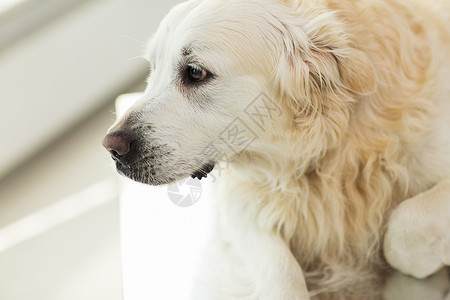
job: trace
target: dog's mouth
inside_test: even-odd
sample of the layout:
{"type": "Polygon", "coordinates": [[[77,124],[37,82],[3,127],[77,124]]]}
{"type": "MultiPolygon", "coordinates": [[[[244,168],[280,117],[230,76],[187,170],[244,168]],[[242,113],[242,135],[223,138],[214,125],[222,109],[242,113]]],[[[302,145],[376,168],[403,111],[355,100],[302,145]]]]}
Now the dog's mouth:
{"type": "Polygon", "coordinates": [[[210,162],[203,165],[197,170],[191,174],[192,179],[193,178],[196,178],[200,180],[203,178],[206,178],[209,173],[214,169],[215,165],[215,163],[214,162],[210,162]]]}
{"type": "MultiPolygon", "coordinates": [[[[135,181],[140,182],[145,184],[154,185],[168,184],[177,180],[177,176],[168,177],[166,178],[164,177],[162,178],[153,172],[144,171],[139,167],[131,167],[126,165],[122,165],[121,163],[116,161],[116,167],[118,172],[123,175],[135,181]]],[[[215,163],[211,161],[202,165],[202,166],[191,174],[189,175],[193,178],[196,178],[200,180],[207,177],[208,174],[214,170],[215,163]]]]}

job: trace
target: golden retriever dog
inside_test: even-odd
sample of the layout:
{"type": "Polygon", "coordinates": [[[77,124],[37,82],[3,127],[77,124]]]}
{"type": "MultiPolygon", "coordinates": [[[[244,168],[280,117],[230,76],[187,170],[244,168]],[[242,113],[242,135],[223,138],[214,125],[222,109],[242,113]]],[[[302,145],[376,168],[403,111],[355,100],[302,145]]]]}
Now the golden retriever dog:
{"type": "Polygon", "coordinates": [[[141,99],[113,125],[103,142],[112,155],[119,173],[145,184],[162,185],[190,176],[200,179],[215,168],[219,187],[215,201],[217,222],[194,299],[325,300],[383,300],[382,285],[393,268],[418,278],[429,276],[450,264],[450,0],[192,0],[175,7],[162,22],[150,43],[146,55],[152,69],[147,88],[141,99]]]}

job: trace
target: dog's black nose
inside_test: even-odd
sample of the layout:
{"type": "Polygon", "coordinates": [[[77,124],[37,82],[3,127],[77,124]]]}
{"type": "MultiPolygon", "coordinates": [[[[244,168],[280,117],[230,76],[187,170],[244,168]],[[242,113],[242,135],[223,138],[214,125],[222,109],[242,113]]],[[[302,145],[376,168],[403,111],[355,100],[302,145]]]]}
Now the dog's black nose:
{"type": "Polygon", "coordinates": [[[131,149],[132,140],[131,135],[124,132],[114,132],[106,135],[103,140],[102,144],[111,154],[114,158],[119,160],[129,153],[131,149]]]}

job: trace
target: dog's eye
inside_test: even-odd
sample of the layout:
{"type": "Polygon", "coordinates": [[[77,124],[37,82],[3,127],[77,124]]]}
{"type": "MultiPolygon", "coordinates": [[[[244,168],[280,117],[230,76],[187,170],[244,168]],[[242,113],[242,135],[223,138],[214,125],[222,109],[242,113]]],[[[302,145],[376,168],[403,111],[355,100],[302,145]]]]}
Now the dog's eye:
{"type": "Polygon", "coordinates": [[[188,66],[186,71],[188,80],[192,83],[200,82],[204,80],[205,80],[208,75],[208,72],[200,67],[194,66],[190,65],[192,66],[188,66]]]}

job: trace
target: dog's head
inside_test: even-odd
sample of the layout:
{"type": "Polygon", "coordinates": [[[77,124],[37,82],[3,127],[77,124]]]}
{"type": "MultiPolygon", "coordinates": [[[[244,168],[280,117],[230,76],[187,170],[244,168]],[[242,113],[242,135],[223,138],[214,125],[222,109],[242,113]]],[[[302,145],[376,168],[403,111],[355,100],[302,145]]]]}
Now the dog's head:
{"type": "MultiPolygon", "coordinates": [[[[202,177],[212,170],[216,162],[226,156],[239,155],[243,150],[264,152],[268,148],[276,149],[276,145],[295,144],[296,150],[309,147],[318,153],[339,137],[348,119],[349,106],[355,95],[371,92],[375,84],[373,69],[366,56],[352,46],[341,23],[328,10],[307,7],[294,1],[270,0],[263,1],[243,0],[193,0],[175,7],[163,21],[151,41],[146,55],[152,67],[147,89],[142,97],[110,130],[103,143],[111,153],[119,172],[137,181],[149,184],[164,184],[188,176],[202,177]]],[[[272,153],[293,150],[279,148],[272,153]]]]}

